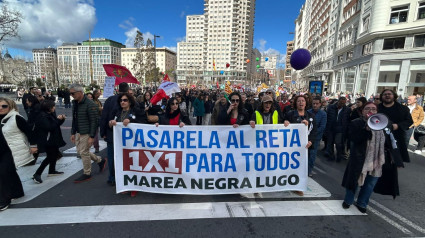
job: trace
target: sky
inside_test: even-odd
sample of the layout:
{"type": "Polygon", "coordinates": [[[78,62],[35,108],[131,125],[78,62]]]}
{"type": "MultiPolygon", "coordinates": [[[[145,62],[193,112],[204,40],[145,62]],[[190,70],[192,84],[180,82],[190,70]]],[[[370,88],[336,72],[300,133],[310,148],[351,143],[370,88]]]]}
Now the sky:
{"type": "MultiPolygon", "coordinates": [[[[38,48],[51,47],[55,48],[65,42],[81,42],[88,39],[90,31],[92,38],[107,38],[132,47],[132,43],[137,30],[141,31],[146,39],[153,38],[153,34],[161,36],[157,40],[157,47],[167,47],[175,51],[177,50],[177,42],[184,40],[186,33],[186,15],[203,14],[204,0],[119,0],[8,0],[9,7],[20,11],[23,17],[19,30],[20,39],[15,39],[5,42],[0,46],[3,50],[8,49],[12,57],[20,56],[32,61],[31,49],[38,48]]],[[[294,31],[295,26],[294,22],[304,1],[272,0],[256,0],[254,35],[254,47],[263,52],[275,53],[279,51],[282,56],[286,53],[286,42],[294,39],[290,32],[294,31]]]]}

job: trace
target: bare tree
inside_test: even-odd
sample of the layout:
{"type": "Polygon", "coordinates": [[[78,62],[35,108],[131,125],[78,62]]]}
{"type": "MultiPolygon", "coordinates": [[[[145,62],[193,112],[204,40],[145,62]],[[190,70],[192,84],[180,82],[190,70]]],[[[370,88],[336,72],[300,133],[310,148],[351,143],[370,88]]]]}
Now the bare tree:
{"type": "Polygon", "coordinates": [[[159,70],[160,69],[156,68],[155,55],[156,54],[154,46],[152,45],[152,41],[149,39],[148,38],[146,45],[146,60],[145,64],[146,74],[146,82],[152,83],[156,83],[158,80],[157,76],[159,71],[159,70]]]}
{"type": "Polygon", "coordinates": [[[6,1],[1,2],[0,21],[0,42],[12,38],[19,37],[18,34],[18,27],[21,22],[22,18],[21,12],[10,9],[9,9],[8,5],[6,1]]]}
{"type": "Polygon", "coordinates": [[[143,53],[144,43],[143,35],[144,34],[139,31],[137,31],[137,35],[136,35],[134,43],[134,47],[136,48],[136,56],[133,60],[133,67],[132,69],[134,73],[134,76],[142,83],[145,77],[145,71],[146,73],[145,66],[143,53]]]}

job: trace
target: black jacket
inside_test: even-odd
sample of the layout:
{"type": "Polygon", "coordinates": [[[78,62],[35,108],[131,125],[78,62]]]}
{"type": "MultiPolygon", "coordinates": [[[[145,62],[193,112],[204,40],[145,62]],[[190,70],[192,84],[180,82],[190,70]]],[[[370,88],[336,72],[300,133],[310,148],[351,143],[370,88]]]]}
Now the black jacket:
{"type": "MultiPolygon", "coordinates": [[[[170,125],[170,119],[165,113],[161,115],[160,114],[158,123],[161,125],[170,125]]],[[[192,125],[190,120],[188,116],[186,114],[180,113],[179,114],[179,125],[181,121],[182,122],[186,124],[184,125],[192,125]]]]}
{"type": "Polygon", "coordinates": [[[63,138],[60,126],[64,123],[65,120],[60,120],[56,118],[56,113],[52,113],[50,114],[45,112],[41,112],[38,117],[35,124],[36,138],[38,150],[39,153],[42,153],[46,151],[46,146],[55,147],[59,148],[65,146],[66,143],[63,138]]]}
{"type": "MultiPolygon", "coordinates": [[[[308,140],[312,142],[312,144],[314,142],[316,137],[316,133],[317,125],[315,120],[315,116],[313,113],[306,111],[305,110],[305,115],[302,117],[300,117],[297,110],[292,110],[285,114],[285,116],[284,120],[286,120],[290,122],[291,123],[301,123],[302,120],[307,120],[308,122],[308,131],[311,127],[312,126],[313,127],[310,132],[308,136],[308,140]]],[[[309,147],[309,149],[313,149],[313,144],[309,147]]]]}
{"type": "Polygon", "coordinates": [[[77,133],[82,134],[88,134],[92,138],[94,138],[99,124],[98,113],[99,109],[97,104],[95,104],[92,100],[88,99],[86,95],[84,95],[84,98],[79,102],[75,100],[73,102],[72,112],[73,117],[72,124],[71,134],[74,135],[77,133]]]}
{"type": "MultiPolygon", "coordinates": [[[[227,110],[221,110],[219,111],[216,123],[216,125],[231,125],[231,113],[229,114],[227,114],[228,107],[231,105],[227,104],[226,109],[227,110]]],[[[237,117],[236,124],[241,125],[245,125],[249,124],[250,118],[248,115],[247,110],[244,108],[241,109],[243,110],[238,111],[238,115],[237,117]]]]}
{"type": "Polygon", "coordinates": [[[331,105],[329,105],[327,111],[327,124],[326,128],[325,133],[342,133],[344,140],[347,136],[349,123],[350,123],[350,118],[351,110],[349,107],[345,106],[341,109],[341,111],[338,117],[338,110],[337,103],[331,105]]]}
{"type": "Polygon", "coordinates": [[[116,114],[114,118],[117,122],[121,122],[126,119],[130,119],[130,123],[139,123],[146,124],[147,122],[147,118],[146,113],[137,106],[131,107],[126,117],[121,120],[122,110],[121,108],[116,114]]]}
{"type": "Polygon", "coordinates": [[[113,143],[113,132],[112,128],[109,127],[109,121],[114,119],[114,118],[119,111],[120,107],[117,100],[119,95],[115,95],[110,97],[105,101],[101,117],[99,124],[100,130],[100,137],[104,138],[106,136],[105,141],[113,143]]]}
{"type": "MultiPolygon", "coordinates": [[[[350,157],[343,177],[342,186],[350,190],[354,191],[354,188],[357,186],[358,182],[357,182],[362,170],[365,160],[366,155],[367,141],[371,139],[372,135],[371,131],[366,130],[366,122],[361,117],[352,121],[350,125],[349,131],[350,139],[350,157]]],[[[385,132],[385,159],[386,161],[383,167],[383,176],[379,179],[381,184],[387,184],[388,182],[386,177],[387,173],[384,171],[384,167],[388,166],[389,164],[393,164],[397,167],[404,167],[401,157],[400,152],[397,150],[392,149],[390,140],[388,135],[385,132]]],[[[397,187],[397,194],[398,192],[398,185],[397,187]]],[[[393,181],[390,181],[391,184],[393,181]]]]}

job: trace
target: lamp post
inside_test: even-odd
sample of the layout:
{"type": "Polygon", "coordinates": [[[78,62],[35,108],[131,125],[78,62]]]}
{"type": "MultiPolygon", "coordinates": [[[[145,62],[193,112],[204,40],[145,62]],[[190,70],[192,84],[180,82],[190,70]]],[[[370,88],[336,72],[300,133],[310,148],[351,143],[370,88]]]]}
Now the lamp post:
{"type": "Polygon", "coordinates": [[[160,38],[160,36],[156,35],[154,35],[154,53],[155,69],[155,87],[156,85],[156,80],[158,80],[158,73],[157,68],[156,53],[156,38],[160,38]]]}

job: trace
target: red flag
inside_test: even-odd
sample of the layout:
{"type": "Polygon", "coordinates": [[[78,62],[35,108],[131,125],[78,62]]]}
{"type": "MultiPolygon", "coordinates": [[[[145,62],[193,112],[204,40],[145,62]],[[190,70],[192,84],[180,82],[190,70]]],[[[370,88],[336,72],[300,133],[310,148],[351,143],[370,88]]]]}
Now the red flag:
{"type": "Polygon", "coordinates": [[[219,84],[217,80],[216,85],[217,89],[219,89],[219,84]]]}
{"type": "Polygon", "coordinates": [[[168,75],[169,74],[165,74],[164,79],[163,77],[163,81],[170,81],[170,79],[168,75]]]}
{"type": "Polygon", "coordinates": [[[167,96],[164,90],[163,89],[159,89],[153,96],[150,101],[152,105],[155,105],[164,98],[168,97],[167,96]]]}
{"type": "Polygon", "coordinates": [[[112,64],[103,64],[104,69],[107,75],[107,76],[116,77],[115,84],[115,86],[118,85],[123,82],[131,83],[140,84],[140,83],[131,73],[126,67],[118,65],[112,64]]]}

